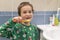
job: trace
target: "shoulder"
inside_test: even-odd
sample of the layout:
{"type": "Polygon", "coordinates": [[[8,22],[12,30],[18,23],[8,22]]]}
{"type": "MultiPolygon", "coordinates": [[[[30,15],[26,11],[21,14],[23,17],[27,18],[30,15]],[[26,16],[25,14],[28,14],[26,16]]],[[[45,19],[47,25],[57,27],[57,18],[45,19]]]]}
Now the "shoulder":
{"type": "Polygon", "coordinates": [[[14,18],[10,18],[7,20],[12,20],[14,18]]]}
{"type": "Polygon", "coordinates": [[[37,25],[33,24],[30,25],[35,28],[36,29],[37,29],[37,25]]]}
{"type": "Polygon", "coordinates": [[[15,28],[17,28],[18,29],[22,27],[21,23],[16,23],[14,27],[15,28]]]}

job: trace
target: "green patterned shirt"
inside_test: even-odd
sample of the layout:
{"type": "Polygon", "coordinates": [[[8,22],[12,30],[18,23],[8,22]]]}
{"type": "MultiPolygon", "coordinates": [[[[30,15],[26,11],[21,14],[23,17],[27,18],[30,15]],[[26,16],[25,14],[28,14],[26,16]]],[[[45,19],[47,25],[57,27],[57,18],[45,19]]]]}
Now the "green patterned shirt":
{"type": "Polygon", "coordinates": [[[38,38],[38,30],[36,26],[35,28],[35,26],[30,24],[30,26],[26,26],[26,25],[20,23],[16,23],[11,20],[13,19],[9,19],[7,22],[0,26],[0,36],[8,38],[12,40],[37,40],[38,38]]]}

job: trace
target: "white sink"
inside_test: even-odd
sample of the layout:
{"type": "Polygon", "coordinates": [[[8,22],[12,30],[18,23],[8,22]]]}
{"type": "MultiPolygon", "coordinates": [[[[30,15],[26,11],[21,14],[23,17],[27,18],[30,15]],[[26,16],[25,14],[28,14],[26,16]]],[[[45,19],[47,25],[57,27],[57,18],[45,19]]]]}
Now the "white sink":
{"type": "Polygon", "coordinates": [[[45,31],[44,30],[43,35],[47,40],[60,40],[60,30],[47,30],[49,31],[45,31]]]}
{"type": "Polygon", "coordinates": [[[43,36],[48,40],[60,40],[60,26],[56,26],[46,25],[37,25],[38,28],[42,30],[43,30],[43,36]]]}

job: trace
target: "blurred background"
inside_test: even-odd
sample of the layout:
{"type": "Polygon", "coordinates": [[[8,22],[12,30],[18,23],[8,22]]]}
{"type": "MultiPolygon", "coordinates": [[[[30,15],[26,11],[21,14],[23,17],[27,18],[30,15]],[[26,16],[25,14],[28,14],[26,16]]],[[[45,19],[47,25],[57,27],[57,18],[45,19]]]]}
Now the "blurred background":
{"type": "MultiPolygon", "coordinates": [[[[18,15],[17,12],[17,8],[20,3],[24,1],[30,2],[33,6],[35,11],[34,10],[34,15],[33,19],[31,23],[34,24],[40,25],[45,24],[49,24],[49,17],[53,14],[57,14],[58,7],[59,9],[60,7],[60,0],[0,0],[0,25],[6,22],[8,19],[18,15]]],[[[60,12],[59,11],[59,13],[60,13],[60,12]]]]}
{"type": "MultiPolygon", "coordinates": [[[[49,19],[53,14],[57,14],[58,12],[59,16],[59,20],[60,18],[60,0],[0,0],[0,25],[4,24],[7,20],[14,17],[14,16],[18,16],[17,9],[18,5],[22,2],[25,1],[29,2],[33,5],[34,9],[34,14],[33,18],[31,22],[33,24],[40,25],[49,24],[50,23],[50,19],[49,19]]],[[[3,39],[7,40],[8,39],[2,38],[0,36],[0,40],[5,40],[3,39]]],[[[40,30],[39,29],[39,31],[40,31],[40,30]]]]}

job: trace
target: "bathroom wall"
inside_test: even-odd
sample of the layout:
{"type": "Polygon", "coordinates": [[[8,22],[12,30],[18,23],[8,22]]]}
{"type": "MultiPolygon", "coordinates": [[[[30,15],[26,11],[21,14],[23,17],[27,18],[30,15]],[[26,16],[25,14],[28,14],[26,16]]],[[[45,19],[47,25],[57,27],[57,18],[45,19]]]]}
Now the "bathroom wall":
{"type": "Polygon", "coordinates": [[[57,13],[57,9],[60,7],[59,3],[60,5],[60,0],[37,0],[39,1],[35,0],[0,0],[0,25],[6,22],[8,19],[14,17],[12,16],[17,16],[18,15],[17,12],[17,7],[21,2],[26,1],[30,2],[33,6],[35,11],[34,14],[34,15],[33,19],[31,23],[34,24],[41,24],[39,25],[44,24],[49,24],[49,18],[52,14],[56,14],[57,13]]]}
{"type": "MultiPolygon", "coordinates": [[[[41,24],[39,25],[44,24],[49,24],[49,18],[52,14],[56,14],[58,12],[56,11],[35,11],[34,14],[33,18],[31,23],[34,24],[41,24]]],[[[8,19],[18,15],[17,12],[0,12],[0,25],[7,21],[8,19]]]]}
{"type": "Polygon", "coordinates": [[[0,0],[0,11],[17,11],[17,7],[21,2],[25,1],[29,2],[34,6],[34,10],[37,11],[56,11],[60,6],[60,0],[0,0]]]}

